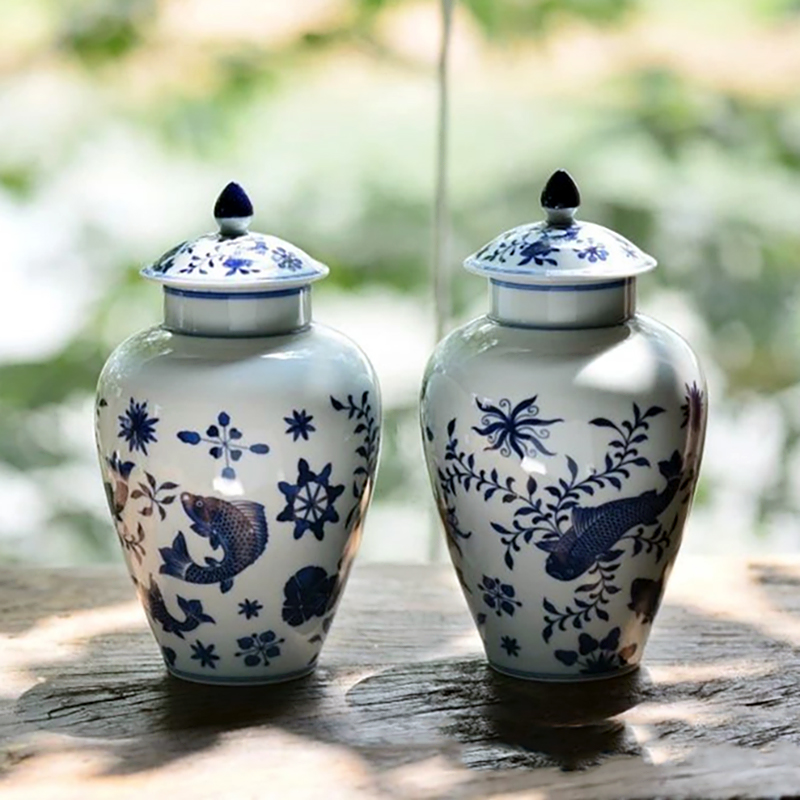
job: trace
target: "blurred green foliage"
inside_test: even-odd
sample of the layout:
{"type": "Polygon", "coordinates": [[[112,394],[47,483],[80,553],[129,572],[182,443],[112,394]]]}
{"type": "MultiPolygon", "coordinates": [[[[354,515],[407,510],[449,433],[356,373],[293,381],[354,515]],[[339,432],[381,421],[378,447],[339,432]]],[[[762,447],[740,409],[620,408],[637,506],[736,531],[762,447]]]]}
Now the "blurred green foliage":
{"type": "MultiPolygon", "coordinates": [[[[454,262],[500,231],[536,215],[535,198],[552,167],[565,165],[579,178],[587,203],[583,215],[622,231],[661,260],[644,300],[673,297],[694,325],[725,397],[717,408],[732,419],[755,401],[767,398],[780,422],[780,452],[771,477],[759,483],[757,524],[798,507],[788,465],[800,437],[800,415],[792,410],[800,375],[799,275],[800,271],[800,90],[784,75],[794,64],[790,32],[800,34],[797,2],[752,0],[698,4],[685,0],[463,0],[457,7],[453,78],[452,247],[454,262]]],[[[342,0],[331,13],[311,2],[306,18],[298,11],[280,35],[224,35],[226,4],[216,6],[222,33],[196,25],[191,9],[208,16],[209,3],[187,3],[170,16],[170,0],[11,0],[0,9],[0,25],[17,35],[0,62],[4,118],[13,116],[13,90],[39,74],[56,75],[80,94],[68,128],[54,126],[48,148],[0,147],[0,190],[10,207],[35,208],[73,167],[85,144],[103,127],[132,131],[189,169],[217,171],[258,158],[256,127],[277,129],[286,97],[304,91],[314,137],[305,128],[279,140],[284,148],[297,147],[312,161],[325,149],[330,165],[316,182],[290,176],[275,211],[281,235],[305,244],[332,266],[332,278],[320,290],[358,292],[377,287],[428,303],[431,200],[433,166],[433,52],[423,46],[437,17],[435,2],[403,0],[342,0]],[[378,152],[369,141],[388,98],[405,103],[404,87],[428,87],[430,99],[413,107],[378,152]],[[351,74],[356,87],[331,117],[327,71],[336,82],[351,74]],[[352,117],[359,143],[350,142],[342,121],[352,117]],[[421,11],[416,35],[402,14],[421,11]],[[331,206],[341,203],[341,222],[327,224],[331,206]],[[352,169],[335,170],[340,156],[352,169]]],[[[135,319],[157,318],[157,298],[137,278],[139,253],[128,253],[88,220],[75,247],[88,262],[106,261],[101,292],[60,346],[39,356],[0,363],[0,461],[9,472],[39,481],[87,457],[60,412],[90,395],[107,352],[135,319]]],[[[378,501],[405,500],[425,489],[419,454],[406,445],[416,424],[416,409],[411,399],[389,407],[378,501]]],[[[99,505],[66,492],[49,495],[48,517],[54,529],[76,542],[76,558],[107,558],[116,548],[99,505]]],[[[458,315],[479,306],[480,282],[453,280],[458,315]]],[[[1,543],[8,557],[38,557],[16,547],[12,529],[1,543]]],[[[172,243],[158,233],[145,246],[151,256],[172,243]]],[[[703,486],[702,498],[714,497],[714,471],[703,486]]],[[[290,3],[267,3],[283,21],[290,3]]],[[[236,2],[240,15],[258,6],[236,2]]],[[[174,241],[192,231],[174,230],[174,241]]]]}

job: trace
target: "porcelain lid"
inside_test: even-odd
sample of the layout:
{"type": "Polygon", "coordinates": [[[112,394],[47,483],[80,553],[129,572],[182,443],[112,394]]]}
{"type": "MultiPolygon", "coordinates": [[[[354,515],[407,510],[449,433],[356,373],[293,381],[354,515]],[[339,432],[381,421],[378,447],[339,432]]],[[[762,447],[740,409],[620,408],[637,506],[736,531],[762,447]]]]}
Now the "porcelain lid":
{"type": "Polygon", "coordinates": [[[182,243],[168,251],[152,264],[141,270],[142,276],[178,288],[225,292],[251,291],[255,289],[292,288],[307,284],[327,276],[329,269],[299,248],[275,236],[248,231],[254,208],[245,191],[237,183],[229,183],[219,196],[214,207],[214,214],[219,230],[182,243]]]}
{"type": "Polygon", "coordinates": [[[573,219],[580,202],[578,187],[567,172],[559,170],[551,176],[541,194],[541,203],[546,215],[543,221],[521,225],[500,235],[464,261],[465,268],[470,272],[512,283],[531,284],[594,283],[637,275],[655,268],[657,261],[619,234],[603,226],[573,219]]]}

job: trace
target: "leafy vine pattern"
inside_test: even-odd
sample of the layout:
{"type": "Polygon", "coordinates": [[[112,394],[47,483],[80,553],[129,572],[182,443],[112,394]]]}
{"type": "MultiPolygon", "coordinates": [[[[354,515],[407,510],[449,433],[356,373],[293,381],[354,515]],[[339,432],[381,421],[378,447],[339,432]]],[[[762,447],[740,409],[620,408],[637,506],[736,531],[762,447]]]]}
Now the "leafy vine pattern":
{"type": "Polygon", "coordinates": [[[374,473],[379,453],[380,431],[368,390],[363,392],[358,402],[351,393],[345,402],[330,396],[331,406],[338,412],[346,413],[349,420],[356,421],[353,434],[361,437],[360,442],[354,451],[363,463],[356,467],[353,474],[352,492],[353,502],[346,516],[346,525],[350,526],[354,520],[360,521],[363,511],[363,497],[370,478],[374,473]]]}

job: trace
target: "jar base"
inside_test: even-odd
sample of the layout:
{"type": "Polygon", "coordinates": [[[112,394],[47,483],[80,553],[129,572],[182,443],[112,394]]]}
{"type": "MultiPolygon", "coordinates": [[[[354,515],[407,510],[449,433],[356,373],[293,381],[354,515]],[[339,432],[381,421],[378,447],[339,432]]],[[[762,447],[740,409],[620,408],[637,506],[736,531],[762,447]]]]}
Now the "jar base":
{"type": "Polygon", "coordinates": [[[223,676],[201,675],[184,672],[173,667],[166,666],[169,675],[186,682],[206,685],[229,686],[256,686],[283,683],[303,678],[311,674],[316,669],[316,664],[309,667],[289,673],[273,676],[248,677],[244,676],[223,676]]]}
{"type": "Polygon", "coordinates": [[[601,673],[569,675],[528,672],[500,666],[488,660],[489,666],[496,672],[506,677],[541,683],[585,683],[610,679],[631,673],[639,668],[639,663],[633,664],[616,670],[601,673]]]}

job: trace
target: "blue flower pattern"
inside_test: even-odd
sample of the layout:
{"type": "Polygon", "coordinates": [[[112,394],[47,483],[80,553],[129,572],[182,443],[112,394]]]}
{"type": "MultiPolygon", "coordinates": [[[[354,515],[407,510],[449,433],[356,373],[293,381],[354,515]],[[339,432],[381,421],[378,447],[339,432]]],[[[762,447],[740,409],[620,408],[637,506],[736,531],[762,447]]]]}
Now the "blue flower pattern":
{"type": "Polygon", "coordinates": [[[517,608],[521,607],[522,603],[515,599],[516,592],[513,586],[509,584],[502,583],[499,578],[491,578],[484,575],[478,588],[483,594],[484,603],[495,612],[495,614],[499,617],[505,614],[513,616],[517,608]]]}
{"type": "Polygon", "coordinates": [[[120,426],[118,437],[124,439],[128,444],[130,452],[139,451],[148,456],[147,444],[157,442],[155,427],[159,419],[149,415],[147,401],[137,402],[130,397],[130,403],[124,414],[118,417],[120,426]]]}
{"type": "Polygon", "coordinates": [[[285,248],[279,247],[272,252],[271,257],[279,269],[295,272],[303,268],[303,263],[301,259],[295,255],[289,252],[285,248]]]}
{"type": "Polygon", "coordinates": [[[224,459],[224,466],[221,472],[222,477],[228,479],[235,479],[237,474],[231,462],[238,462],[245,452],[263,455],[269,453],[269,445],[262,443],[258,443],[249,445],[244,442],[242,433],[238,428],[231,426],[231,417],[227,412],[223,411],[218,414],[217,423],[209,426],[205,432],[205,437],[196,431],[185,430],[178,432],[177,437],[183,442],[190,445],[197,445],[203,442],[212,445],[208,451],[210,456],[216,460],[224,459]]]}
{"type": "Polygon", "coordinates": [[[316,566],[307,566],[295,573],[287,582],[284,588],[284,601],[282,613],[282,617],[285,622],[293,627],[301,625],[314,617],[323,617],[335,602],[338,577],[337,573],[330,576],[324,568],[316,566]]]}
{"type": "Polygon", "coordinates": [[[279,639],[274,631],[268,630],[258,634],[254,633],[249,636],[238,638],[237,643],[239,650],[235,653],[235,657],[242,657],[246,666],[253,667],[261,665],[270,666],[270,659],[278,658],[281,654],[280,645],[284,643],[283,637],[279,639]]]}

